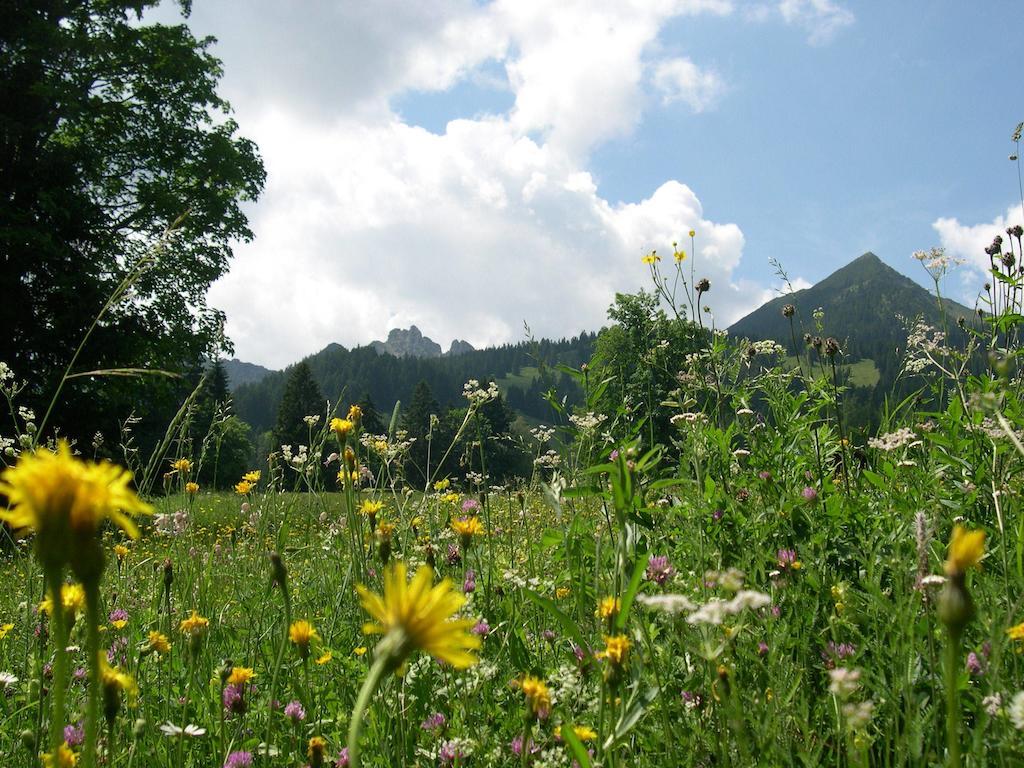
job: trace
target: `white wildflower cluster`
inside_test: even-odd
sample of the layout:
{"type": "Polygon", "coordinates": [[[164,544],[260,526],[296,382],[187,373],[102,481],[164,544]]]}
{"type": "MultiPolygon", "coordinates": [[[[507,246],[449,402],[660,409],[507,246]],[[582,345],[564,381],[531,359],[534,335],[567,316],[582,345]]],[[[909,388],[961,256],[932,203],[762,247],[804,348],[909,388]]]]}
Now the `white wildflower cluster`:
{"type": "Polygon", "coordinates": [[[607,419],[604,415],[588,412],[584,414],[574,414],[569,416],[569,420],[578,431],[585,434],[593,432],[607,419]]]}
{"type": "Polygon", "coordinates": [[[389,440],[387,435],[377,435],[366,433],[359,436],[360,444],[384,459],[390,461],[408,452],[416,438],[409,438],[407,430],[397,430],[393,438],[389,440]]]}
{"type": "Polygon", "coordinates": [[[686,621],[691,624],[703,624],[720,625],[726,617],[737,615],[746,609],[756,610],[769,606],[772,598],[767,594],[751,590],[740,590],[732,599],[728,600],[713,598],[688,616],[686,621]]]}
{"type": "Polygon", "coordinates": [[[1012,723],[1017,730],[1024,730],[1024,691],[1019,691],[1012,699],[1008,708],[1007,713],[1012,723]]]}
{"type": "Polygon", "coordinates": [[[962,259],[951,257],[946,254],[945,248],[941,247],[933,247],[928,250],[918,250],[913,253],[912,257],[920,262],[933,279],[938,280],[948,271],[951,266],[955,266],[965,263],[962,259]]]}
{"type": "Polygon", "coordinates": [[[841,709],[846,726],[853,731],[861,731],[867,728],[872,719],[874,710],[874,703],[871,699],[857,703],[852,702],[843,704],[841,709]]]}
{"type": "Polygon", "coordinates": [[[315,427],[320,420],[320,415],[306,415],[303,419],[306,425],[311,428],[315,427]]]}
{"type": "Polygon", "coordinates": [[[762,341],[756,341],[751,343],[750,348],[755,355],[783,355],[786,349],[780,344],[772,340],[764,340],[762,341]]]}
{"type": "Polygon", "coordinates": [[[829,671],[830,680],[829,689],[830,693],[840,699],[844,700],[849,698],[859,690],[860,686],[861,670],[842,667],[838,667],[829,671]]]}
{"type": "Polygon", "coordinates": [[[557,451],[550,449],[534,459],[534,465],[546,469],[555,469],[561,465],[561,456],[557,451]]]}
{"type": "MultiPolygon", "coordinates": [[[[1007,433],[997,420],[987,416],[981,420],[980,424],[968,423],[964,424],[969,431],[978,432],[993,440],[1004,440],[1008,438],[1007,433]]],[[[1014,434],[1018,440],[1024,442],[1024,432],[1018,430],[1014,430],[1014,434]]]]}
{"type": "Polygon", "coordinates": [[[586,696],[586,684],[580,673],[579,665],[573,664],[562,664],[549,678],[548,683],[553,702],[595,702],[600,699],[595,696],[586,696]]]}
{"type": "Polygon", "coordinates": [[[542,594],[547,594],[554,591],[555,585],[553,579],[543,579],[538,576],[524,577],[518,573],[512,570],[505,570],[502,576],[503,581],[512,586],[520,589],[527,588],[542,594]]]}
{"type": "Polygon", "coordinates": [[[903,365],[903,372],[909,374],[920,373],[933,363],[935,357],[946,357],[950,352],[949,348],[944,344],[946,338],[945,333],[918,319],[909,330],[906,348],[906,355],[903,365]]]}
{"type": "Polygon", "coordinates": [[[689,613],[697,610],[698,606],[687,596],[679,594],[659,594],[655,595],[639,594],[636,599],[639,603],[652,609],[671,614],[689,613]]]}
{"type": "Polygon", "coordinates": [[[490,476],[473,471],[465,473],[465,480],[468,487],[483,487],[490,478],[490,476]]]}
{"type": "Polygon", "coordinates": [[[699,412],[684,412],[673,415],[670,419],[670,423],[675,426],[680,427],[686,425],[694,425],[706,423],[707,419],[706,414],[699,412]]]}
{"type": "Polygon", "coordinates": [[[921,442],[912,428],[904,427],[893,432],[882,435],[876,438],[869,438],[868,443],[869,447],[886,452],[897,450],[906,446],[915,447],[921,444],[921,442]]]}
{"type": "Polygon", "coordinates": [[[530,433],[538,443],[543,444],[549,442],[555,433],[555,428],[541,425],[530,430],[530,433]]]}
{"type": "Polygon", "coordinates": [[[179,536],[187,530],[189,523],[189,516],[186,510],[180,509],[173,513],[164,513],[155,515],[154,520],[154,527],[157,532],[166,535],[175,536],[179,536]]]}
{"type": "Polygon", "coordinates": [[[486,388],[483,388],[478,380],[474,379],[470,379],[464,385],[463,394],[469,402],[471,407],[478,407],[496,399],[500,396],[500,392],[495,382],[489,382],[486,388]]]}
{"type": "Polygon", "coordinates": [[[308,447],[304,445],[299,445],[297,452],[293,452],[293,446],[289,445],[282,445],[281,450],[282,456],[285,462],[293,468],[300,471],[308,461],[308,447]]]}
{"type": "Polygon", "coordinates": [[[1002,698],[1001,693],[998,692],[985,696],[982,701],[982,705],[988,715],[995,717],[1002,711],[1002,698]]]}

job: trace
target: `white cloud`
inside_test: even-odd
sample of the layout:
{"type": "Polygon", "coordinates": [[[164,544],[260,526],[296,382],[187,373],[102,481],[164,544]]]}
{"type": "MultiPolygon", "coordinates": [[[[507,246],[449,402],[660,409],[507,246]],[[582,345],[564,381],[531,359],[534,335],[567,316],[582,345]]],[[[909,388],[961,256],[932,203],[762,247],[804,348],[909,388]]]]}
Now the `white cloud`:
{"type": "Polygon", "coordinates": [[[974,269],[963,275],[964,287],[973,292],[978,289],[978,274],[987,275],[991,268],[989,257],[983,250],[992,243],[995,236],[1002,236],[1004,250],[1009,250],[1009,238],[1006,234],[1006,228],[1017,225],[1024,225],[1024,217],[1020,203],[1009,205],[1005,215],[997,215],[991,222],[971,225],[963,224],[956,218],[943,217],[936,220],[932,225],[939,237],[941,246],[945,248],[948,256],[961,260],[974,269]]]}
{"type": "Polygon", "coordinates": [[[839,31],[855,22],[855,14],[833,0],[779,0],[773,3],[757,3],[746,6],[743,13],[746,20],[754,22],[766,22],[774,18],[780,18],[788,25],[795,25],[805,30],[808,35],[807,42],[812,45],[824,45],[832,41],[839,31]]]}
{"type": "Polygon", "coordinates": [[[662,100],[665,105],[679,100],[687,103],[694,112],[702,112],[714,106],[725,90],[725,83],[715,70],[702,69],[687,58],[671,58],[658,63],[655,68],[653,76],[653,84],[662,95],[662,100]]]}
{"type": "Polygon", "coordinates": [[[739,226],[707,217],[694,191],[678,180],[667,180],[640,202],[614,203],[604,198],[589,169],[589,152],[603,141],[632,132],[658,97],[686,102],[694,111],[711,108],[725,86],[718,74],[664,48],[658,37],[668,20],[686,15],[731,13],[734,6],[722,0],[590,1],[550,4],[535,0],[498,0],[485,6],[462,0],[436,0],[427,4],[304,4],[301,11],[264,0],[242,4],[213,1],[196,5],[195,27],[215,29],[224,41],[214,52],[226,60],[228,91],[246,135],[257,141],[268,169],[267,189],[251,214],[255,242],[238,246],[231,271],[211,289],[210,302],[228,312],[228,330],[242,359],[282,366],[333,342],[357,345],[413,323],[443,345],[456,336],[479,346],[519,339],[524,319],[538,335],[560,336],[600,328],[616,291],[633,291],[649,283],[639,256],[653,248],[665,253],[692,228],[697,231],[696,275],[711,280],[709,299],[719,326],[725,326],[764,300],[765,288],[736,277],[745,241],[739,226]],[[449,121],[442,134],[405,122],[390,105],[396,96],[414,91],[440,91],[503,66],[514,102],[506,113],[449,121]]]}

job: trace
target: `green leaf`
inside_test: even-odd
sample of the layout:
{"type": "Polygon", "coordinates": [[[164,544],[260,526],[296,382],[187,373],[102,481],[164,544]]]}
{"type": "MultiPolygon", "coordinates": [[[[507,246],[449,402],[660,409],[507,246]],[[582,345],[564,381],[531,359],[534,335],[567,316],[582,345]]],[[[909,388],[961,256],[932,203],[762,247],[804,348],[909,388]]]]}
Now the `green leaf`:
{"type": "Polygon", "coordinates": [[[566,723],[561,726],[560,734],[572,753],[574,758],[581,768],[592,768],[590,757],[584,745],[576,735],[572,726],[566,723]]]}
{"type": "Polygon", "coordinates": [[[621,608],[616,618],[615,626],[617,630],[622,630],[625,626],[631,606],[639,589],[642,580],[647,566],[647,557],[646,552],[637,551],[637,558],[629,585],[625,593],[622,597],[621,608]]]}

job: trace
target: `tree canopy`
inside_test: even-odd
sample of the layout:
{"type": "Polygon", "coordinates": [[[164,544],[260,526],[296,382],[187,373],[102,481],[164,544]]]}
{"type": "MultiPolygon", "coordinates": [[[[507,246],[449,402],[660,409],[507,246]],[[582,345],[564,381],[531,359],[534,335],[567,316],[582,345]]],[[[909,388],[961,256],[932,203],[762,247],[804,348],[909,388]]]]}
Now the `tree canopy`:
{"type": "MultiPolygon", "coordinates": [[[[239,135],[228,105],[216,92],[222,64],[208,51],[213,39],[197,40],[185,25],[142,24],[142,12],[158,3],[149,0],[43,0],[39,2],[6,4],[0,35],[0,267],[6,294],[0,306],[0,358],[30,382],[29,401],[44,407],[75,350],[108,298],[146,255],[152,259],[124,297],[107,312],[78,361],[75,372],[120,368],[160,369],[177,374],[193,373],[202,360],[230,347],[223,336],[223,313],[207,305],[206,288],[227,270],[233,242],[253,237],[241,204],[259,195],[266,175],[255,144],[239,135]]],[[[80,438],[111,427],[139,400],[158,411],[180,396],[181,385],[166,381],[81,378],[75,378],[63,392],[56,422],[80,438]]]]}

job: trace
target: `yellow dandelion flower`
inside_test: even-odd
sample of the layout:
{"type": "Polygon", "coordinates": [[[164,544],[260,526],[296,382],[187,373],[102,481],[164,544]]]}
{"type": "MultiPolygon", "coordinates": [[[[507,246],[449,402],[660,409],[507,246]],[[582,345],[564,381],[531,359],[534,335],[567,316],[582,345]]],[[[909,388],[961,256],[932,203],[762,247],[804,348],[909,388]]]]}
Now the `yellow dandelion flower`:
{"type": "Polygon", "coordinates": [[[435,482],[433,485],[434,490],[438,492],[445,490],[450,487],[450,481],[447,477],[443,479],[435,482]]]}
{"type": "Polygon", "coordinates": [[[242,476],[242,480],[250,483],[254,485],[260,481],[261,475],[261,470],[253,470],[246,473],[242,476]]]}
{"type": "Polygon", "coordinates": [[[193,482],[189,482],[185,484],[184,490],[187,494],[192,495],[197,494],[200,489],[200,487],[197,483],[193,482]]]}
{"type": "Polygon", "coordinates": [[[42,761],[45,768],[75,768],[78,763],[78,754],[71,749],[66,741],[57,749],[56,754],[52,753],[44,753],[42,756],[42,761]]]}
{"type": "Polygon", "coordinates": [[[533,715],[539,717],[546,717],[551,707],[551,698],[550,691],[545,682],[539,678],[527,675],[520,683],[520,687],[526,699],[527,705],[533,715]]]}
{"type": "Polygon", "coordinates": [[[689,234],[690,239],[691,238],[695,237],[695,230],[691,229],[688,234],[689,234]]]}
{"type": "Polygon", "coordinates": [[[59,567],[84,555],[85,544],[93,541],[101,524],[108,518],[134,539],[140,532],[129,514],[150,514],[153,508],[141,500],[130,487],[132,473],[111,463],[86,462],[74,457],[66,441],[60,441],[56,453],[45,450],[22,454],[17,464],[0,472],[0,493],[7,497],[8,511],[0,511],[0,520],[16,529],[31,528],[37,535],[37,552],[45,567],[59,567]]]}
{"type": "Polygon", "coordinates": [[[192,468],[192,462],[186,458],[179,458],[171,462],[172,470],[182,474],[186,474],[190,472],[192,468]]]}
{"type": "Polygon", "coordinates": [[[642,262],[647,265],[654,265],[662,259],[656,253],[656,251],[652,251],[642,257],[642,262]]]}
{"type": "Polygon", "coordinates": [[[0,626],[0,640],[3,640],[13,629],[15,625],[12,623],[7,623],[0,626]]]}
{"type": "Polygon", "coordinates": [[[115,555],[119,560],[123,560],[129,555],[129,550],[124,544],[118,544],[113,547],[113,551],[115,555]]]}
{"type": "Polygon", "coordinates": [[[159,631],[154,630],[149,632],[147,638],[149,650],[162,655],[166,654],[170,651],[171,645],[167,637],[159,631]]]}
{"type": "Polygon", "coordinates": [[[456,534],[465,539],[475,536],[483,535],[484,531],[483,525],[478,517],[475,515],[457,519],[451,520],[451,528],[456,534]]]}
{"type": "Polygon", "coordinates": [[[318,736],[314,736],[308,740],[307,755],[312,762],[322,764],[324,753],[327,747],[326,740],[318,736]]]}
{"type": "Polygon", "coordinates": [[[1024,643],[1024,622],[1020,623],[1007,629],[1006,632],[1009,639],[1018,642],[1024,643]]]}
{"type": "Polygon", "coordinates": [[[249,493],[253,490],[254,486],[252,483],[246,480],[243,480],[236,484],[235,488],[235,492],[240,495],[245,495],[249,493]]]}
{"type": "Polygon", "coordinates": [[[384,502],[377,500],[371,500],[367,499],[362,502],[358,510],[364,515],[371,517],[375,516],[384,508],[384,502]]]}
{"type": "Polygon", "coordinates": [[[365,655],[368,650],[366,646],[358,646],[353,649],[353,653],[357,656],[361,657],[365,655]]]}
{"type": "Polygon", "coordinates": [[[621,608],[621,600],[617,597],[609,596],[602,599],[599,603],[594,615],[602,619],[610,619],[617,615],[621,608]]]}
{"type": "Polygon", "coordinates": [[[377,622],[364,624],[363,631],[367,634],[385,634],[382,644],[397,668],[414,650],[422,650],[456,668],[466,668],[477,663],[478,659],[468,651],[481,647],[480,638],[467,631],[476,623],[471,619],[451,619],[467,599],[455,590],[449,579],[433,585],[433,570],[425,565],[417,571],[411,582],[407,582],[405,563],[397,562],[385,571],[383,595],[377,595],[360,585],[358,589],[363,607],[377,622]]]}
{"type": "Polygon", "coordinates": [[[969,531],[958,524],[954,528],[949,545],[949,553],[945,566],[946,574],[951,575],[962,574],[969,568],[978,566],[984,553],[984,546],[986,535],[983,530],[969,531]]]}
{"type": "Polygon", "coordinates": [[[181,621],[179,627],[181,632],[191,637],[200,636],[206,633],[209,627],[209,620],[201,616],[193,609],[190,617],[181,621]]]}
{"type": "Polygon", "coordinates": [[[354,422],[348,419],[333,418],[330,423],[330,428],[335,434],[339,440],[344,440],[347,436],[355,427],[354,422]]]}
{"type": "Polygon", "coordinates": [[[585,742],[595,740],[597,737],[597,733],[591,728],[581,725],[573,725],[573,731],[576,736],[581,742],[585,742]]]}
{"type": "Polygon", "coordinates": [[[385,539],[390,539],[392,536],[396,527],[394,523],[386,522],[380,522],[377,526],[377,533],[380,538],[385,539]]]}
{"type": "Polygon", "coordinates": [[[128,624],[127,620],[119,619],[111,620],[111,624],[115,629],[120,630],[124,628],[128,624]]]}
{"type": "MultiPolygon", "coordinates": [[[[77,615],[83,612],[85,604],[85,592],[84,588],[81,584],[73,583],[70,584],[66,583],[61,586],[61,602],[66,614],[73,615],[77,615]]],[[[42,602],[39,607],[39,611],[43,613],[51,614],[53,609],[53,603],[52,596],[47,596],[42,602]]]]}
{"type": "Polygon", "coordinates": [[[605,645],[605,649],[597,654],[598,658],[605,659],[617,666],[622,666],[625,662],[627,658],[631,643],[626,635],[617,635],[615,636],[604,636],[605,645]]]}
{"type": "Polygon", "coordinates": [[[100,679],[109,696],[111,693],[126,694],[133,699],[138,693],[138,689],[134,678],[130,675],[121,671],[118,667],[109,665],[106,659],[106,654],[101,652],[98,657],[100,664],[100,679]]]}
{"type": "Polygon", "coordinates": [[[324,652],[321,656],[316,659],[316,663],[319,665],[324,665],[328,663],[333,659],[333,652],[329,650],[324,652]]]}
{"type": "Polygon", "coordinates": [[[231,672],[226,680],[226,684],[231,685],[240,686],[245,685],[252,681],[256,675],[252,668],[240,667],[236,666],[231,668],[231,672]]]}
{"type": "Polygon", "coordinates": [[[571,593],[571,588],[565,587],[558,587],[555,592],[556,599],[560,600],[568,597],[571,593]]]}
{"type": "Polygon", "coordinates": [[[358,405],[354,404],[350,406],[347,415],[347,419],[355,425],[358,425],[361,421],[363,414],[362,408],[358,405]]]}
{"type": "Polygon", "coordinates": [[[310,643],[314,640],[319,640],[319,636],[313,625],[308,620],[297,620],[290,625],[289,632],[289,640],[298,647],[300,654],[304,661],[308,656],[310,643]]]}
{"type": "Polygon", "coordinates": [[[685,250],[674,250],[673,256],[676,263],[680,263],[686,259],[687,257],[685,250]]]}

